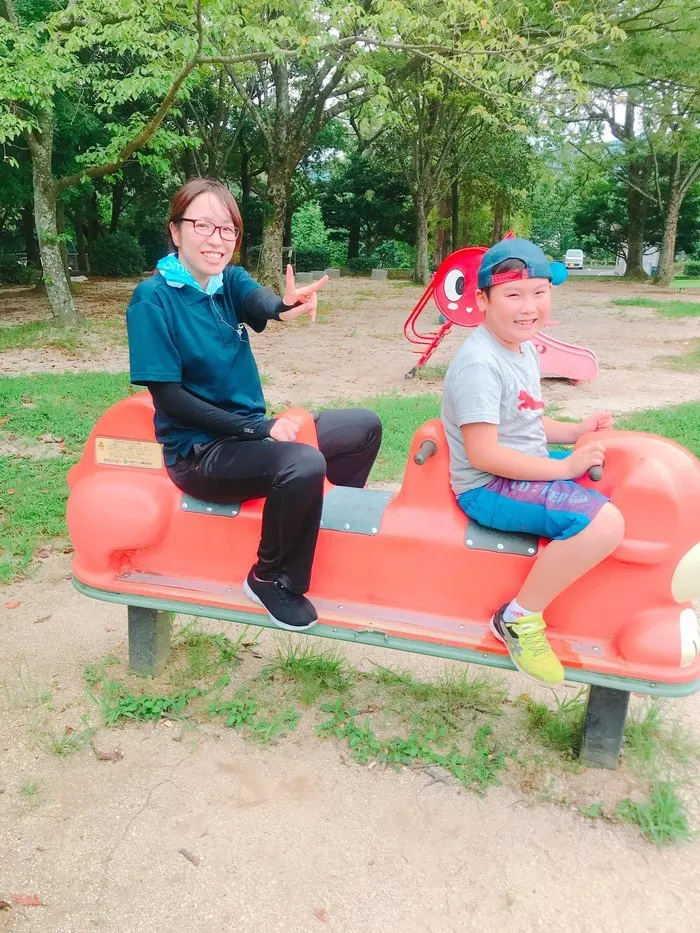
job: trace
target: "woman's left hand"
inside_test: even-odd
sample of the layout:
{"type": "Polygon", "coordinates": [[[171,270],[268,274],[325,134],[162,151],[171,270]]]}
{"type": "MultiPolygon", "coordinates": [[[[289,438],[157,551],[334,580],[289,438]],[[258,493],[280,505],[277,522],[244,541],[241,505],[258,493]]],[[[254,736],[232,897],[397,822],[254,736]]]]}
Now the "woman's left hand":
{"type": "Polygon", "coordinates": [[[294,279],[294,271],[292,265],[288,264],[286,268],[286,285],[282,303],[288,306],[297,305],[279,313],[280,320],[287,321],[292,320],[308,312],[312,322],[316,321],[317,303],[317,292],[329,281],[329,276],[325,275],[317,281],[301,287],[296,287],[294,279]]]}

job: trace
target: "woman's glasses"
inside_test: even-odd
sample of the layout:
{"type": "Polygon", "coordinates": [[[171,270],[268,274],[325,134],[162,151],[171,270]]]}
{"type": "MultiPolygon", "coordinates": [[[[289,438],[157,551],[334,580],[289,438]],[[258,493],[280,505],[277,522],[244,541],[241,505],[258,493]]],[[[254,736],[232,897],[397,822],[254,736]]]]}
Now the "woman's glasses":
{"type": "Polygon", "coordinates": [[[222,240],[230,242],[234,241],[238,238],[240,231],[233,225],[217,225],[209,221],[186,218],[181,218],[179,222],[189,222],[193,224],[194,232],[200,237],[207,238],[213,235],[218,230],[222,240]]]}

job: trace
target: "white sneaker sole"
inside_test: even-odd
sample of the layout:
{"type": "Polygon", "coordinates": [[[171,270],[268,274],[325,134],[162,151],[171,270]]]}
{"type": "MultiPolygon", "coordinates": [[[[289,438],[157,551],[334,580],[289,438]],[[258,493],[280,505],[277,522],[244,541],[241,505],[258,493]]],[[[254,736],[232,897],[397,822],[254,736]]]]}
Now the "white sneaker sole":
{"type": "Polygon", "coordinates": [[[302,632],[307,631],[312,628],[317,624],[318,620],[315,620],[303,626],[298,626],[290,625],[278,619],[265,607],[263,602],[254,592],[246,579],[243,584],[243,590],[245,594],[250,600],[264,608],[271,621],[278,627],[287,631],[294,632],[302,632]]]}
{"type": "Polygon", "coordinates": [[[553,687],[560,683],[563,683],[565,678],[560,681],[553,683],[541,680],[523,669],[508,647],[507,643],[494,624],[494,617],[492,617],[489,624],[490,630],[494,637],[506,646],[510,659],[521,674],[532,681],[542,686],[553,687]]]}

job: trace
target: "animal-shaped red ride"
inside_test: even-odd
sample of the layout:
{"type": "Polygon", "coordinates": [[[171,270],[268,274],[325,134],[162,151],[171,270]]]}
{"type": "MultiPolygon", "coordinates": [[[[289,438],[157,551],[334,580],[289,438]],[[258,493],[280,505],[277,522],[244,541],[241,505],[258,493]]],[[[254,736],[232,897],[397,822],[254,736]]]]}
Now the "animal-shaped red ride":
{"type": "MultiPolygon", "coordinates": [[[[544,540],[490,531],[467,520],[453,498],[448,479],[448,452],[441,423],[432,419],[416,431],[400,491],[328,487],[310,594],[321,620],[312,633],[510,668],[503,646],[488,631],[488,618],[522,582],[544,540]]],[[[626,535],[618,550],[559,597],[548,611],[550,642],[567,670],[567,679],[597,685],[604,707],[618,692],[626,704],[628,690],[679,696],[700,689],[700,634],[692,600],[700,597],[700,461],[676,443],[651,435],[614,430],[605,435],[606,465],[600,488],[623,511],[626,535]]],[[[76,587],[89,596],[153,610],[169,609],[268,626],[268,617],[244,596],[241,585],[255,556],[260,530],[262,500],[222,506],[190,499],[174,486],[163,467],[160,446],[155,442],[150,394],[142,392],[118,402],[99,419],[69,480],[68,526],[74,547],[73,570],[76,587]]],[[[308,412],[295,408],[288,413],[303,424],[298,440],[315,445],[314,420],[308,412]]],[[[146,670],[159,660],[155,656],[140,665],[146,670]]]]}

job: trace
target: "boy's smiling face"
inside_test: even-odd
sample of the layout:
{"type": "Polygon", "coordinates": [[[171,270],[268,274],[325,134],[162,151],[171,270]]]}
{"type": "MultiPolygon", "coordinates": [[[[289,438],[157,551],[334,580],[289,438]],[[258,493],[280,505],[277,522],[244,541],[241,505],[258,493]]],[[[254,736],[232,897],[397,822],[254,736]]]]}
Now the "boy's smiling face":
{"type": "Polygon", "coordinates": [[[477,307],[485,314],[485,326],[503,346],[512,351],[519,351],[520,344],[533,338],[537,332],[545,326],[551,311],[551,282],[545,278],[523,278],[491,286],[488,293],[484,290],[476,290],[477,307]]]}

